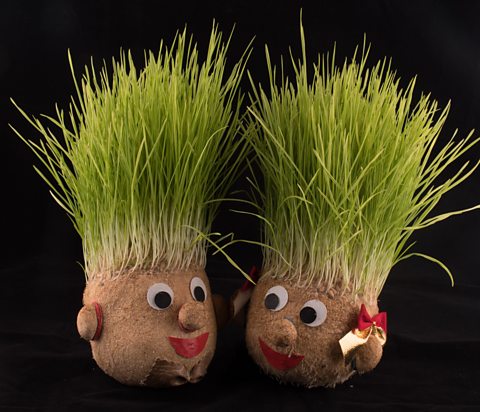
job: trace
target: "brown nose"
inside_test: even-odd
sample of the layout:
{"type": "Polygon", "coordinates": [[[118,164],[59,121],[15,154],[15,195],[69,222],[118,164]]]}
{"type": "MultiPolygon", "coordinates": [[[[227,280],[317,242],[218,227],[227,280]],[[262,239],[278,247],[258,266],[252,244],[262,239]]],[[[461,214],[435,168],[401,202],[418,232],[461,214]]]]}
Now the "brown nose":
{"type": "Polygon", "coordinates": [[[279,347],[285,348],[293,346],[297,338],[297,331],[293,323],[287,319],[283,319],[272,324],[272,333],[273,331],[272,341],[279,347]]]}
{"type": "Polygon", "coordinates": [[[204,305],[198,302],[189,302],[182,305],[179,311],[178,316],[178,321],[181,329],[187,332],[193,332],[205,326],[207,314],[204,308],[204,305]]]}

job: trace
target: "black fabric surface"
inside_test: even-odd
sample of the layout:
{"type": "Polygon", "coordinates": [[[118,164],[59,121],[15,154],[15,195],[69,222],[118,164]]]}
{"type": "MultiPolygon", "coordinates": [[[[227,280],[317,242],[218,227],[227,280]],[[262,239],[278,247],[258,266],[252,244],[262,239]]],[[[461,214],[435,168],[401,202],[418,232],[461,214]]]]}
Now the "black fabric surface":
{"type": "MultiPolygon", "coordinates": [[[[203,382],[166,390],[125,387],[106,376],[91,359],[89,345],[79,338],[74,324],[81,302],[84,279],[81,267],[81,244],[67,217],[48,195],[47,187],[33,171],[34,157],[6,126],[11,123],[26,135],[36,136],[7,99],[12,96],[29,114],[53,113],[55,101],[63,108],[74,91],[65,54],[70,47],[79,74],[92,55],[97,62],[118,55],[119,48],[131,49],[140,64],[144,48],[156,49],[162,37],[169,43],[177,30],[186,24],[204,47],[214,17],[226,33],[236,23],[231,52],[232,61],[240,56],[251,37],[256,36],[248,68],[259,82],[266,79],[263,45],[267,41],[275,61],[292,46],[293,54],[299,56],[299,9],[303,12],[309,58],[330,49],[336,40],[338,57],[350,56],[366,34],[372,47],[370,63],[383,56],[390,56],[403,82],[418,74],[417,90],[431,92],[443,108],[451,98],[453,107],[439,142],[443,146],[457,127],[461,138],[474,128],[480,131],[480,8],[479,2],[408,2],[370,1],[332,2],[216,1],[167,3],[150,1],[6,1],[0,3],[0,164],[3,241],[0,256],[0,411],[34,410],[71,411],[98,410],[139,411],[226,411],[390,410],[411,411],[480,411],[480,297],[479,211],[453,218],[414,235],[415,250],[440,258],[453,272],[456,283],[453,289],[446,274],[434,264],[415,258],[399,264],[392,272],[380,297],[380,309],[388,312],[389,335],[382,362],[372,373],[354,378],[334,389],[305,389],[282,385],[263,375],[248,356],[243,341],[243,329],[231,324],[219,333],[217,352],[203,382]]],[[[233,230],[239,238],[258,239],[259,226],[255,219],[229,213],[230,204],[224,205],[213,229],[227,233],[233,230]]],[[[480,203],[480,172],[476,171],[468,181],[443,199],[437,213],[480,203]]],[[[219,258],[211,257],[207,268],[215,291],[228,296],[244,281],[236,271],[219,258]]],[[[253,246],[235,245],[229,252],[245,269],[262,263],[260,251],[253,246]]],[[[475,162],[480,156],[480,147],[465,157],[475,162]]],[[[247,187],[243,178],[235,188],[247,187]]]]}

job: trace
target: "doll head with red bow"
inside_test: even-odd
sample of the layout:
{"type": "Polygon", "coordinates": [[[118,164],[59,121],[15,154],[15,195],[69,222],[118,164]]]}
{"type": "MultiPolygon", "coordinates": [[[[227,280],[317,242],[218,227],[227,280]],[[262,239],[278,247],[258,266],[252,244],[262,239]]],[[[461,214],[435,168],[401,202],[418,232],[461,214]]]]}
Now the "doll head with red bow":
{"type": "Polygon", "coordinates": [[[384,339],[379,339],[369,314],[374,314],[373,319],[383,319],[376,326],[386,338],[386,313],[378,314],[376,301],[366,302],[360,299],[353,300],[347,295],[339,295],[335,289],[323,290],[318,287],[300,287],[293,282],[276,279],[270,276],[262,276],[254,289],[248,314],[246,341],[249,353],[260,367],[268,374],[280,380],[309,387],[324,386],[333,386],[344,381],[356,373],[363,373],[372,370],[380,360],[383,350],[384,339]]]}
{"type": "Polygon", "coordinates": [[[270,75],[268,91],[253,84],[250,126],[244,135],[255,153],[263,177],[261,186],[254,178],[252,183],[258,195],[253,201],[263,224],[263,273],[253,292],[249,308],[246,338],[249,352],[262,369],[281,381],[308,386],[331,386],[344,381],[356,372],[362,373],[373,369],[379,361],[386,338],[386,315],[378,313],[377,300],[392,268],[399,261],[413,255],[407,242],[413,231],[436,223],[462,211],[430,217],[429,213],[444,195],[471,174],[477,166],[463,166],[449,179],[441,180],[447,166],[477,143],[471,135],[440,150],[434,148],[448,112],[448,107],[440,112],[435,101],[427,94],[415,99],[413,79],[404,90],[386,58],[367,68],[368,47],[338,65],[334,57],[319,56],[316,65],[307,61],[304,33],[301,27],[302,55],[300,60],[292,59],[294,78],[283,76],[289,69],[276,70],[267,54],[267,65],[270,75]]]}

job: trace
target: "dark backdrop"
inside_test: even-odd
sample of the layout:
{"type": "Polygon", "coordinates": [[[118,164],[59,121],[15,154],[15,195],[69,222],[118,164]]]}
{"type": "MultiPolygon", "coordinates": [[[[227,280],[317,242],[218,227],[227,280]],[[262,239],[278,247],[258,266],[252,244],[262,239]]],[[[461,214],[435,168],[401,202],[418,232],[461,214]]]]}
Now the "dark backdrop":
{"type": "MultiPolygon", "coordinates": [[[[31,168],[36,159],[6,126],[11,123],[28,136],[36,136],[9,101],[12,96],[29,114],[53,113],[55,102],[64,108],[74,90],[67,63],[67,48],[71,49],[78,73],[92,55],[97,62],[118,55],[119,49],[130,49],[141,63],[143,49],[157,49],[161,38],[170,43],[177,29],[186,26],[205,47],[214,17],[226,33],[236,24],[230,55],[234,61],[254,35],[254,48],[248,67],[260,82],[266,78],[263,44],[268,43],[275,61],[292,46],[294,55],[299,55],[299,11],[302,7],[309,56],[329,50],[336,41],[338,57],[351,56],[357,44],[363,41],[364,33],[372,44],[371,62],[388,55],[404,81],[418,74],[417,90],[430,92],[444,107],[451,98],[453,106],[440,142],[444,144],[456,128],[463,137],[473,128],[480,130],[480,3],[472,1],[349,1],[217,1],[175,2],[145,1],[3,0],[0,4],[0,139],[1,217],[3,233],[0,268],[0,410],[48,409],[53,410],[256,410],[480,410],[479,378],[480,322],[479,232],[480,212],[456,217],[415,235],[416,250],[441,258],[453,271],[457,285],[451,289],[447,275],[438,267],[418,259],[400,263],[392,272],[379,304],[389,314],[389,339],[382,362],[373,373],[353,379],[333,390],[319,389],[308,390],[279,385],[261,374],[245,353],[241,328],[231,325],[220,333],[217,354],[203,383],[171,389],[155,390],[124,387],[104,375],[90,358],[89,345],[80,340],[75,329],[75,316],[80,307],[84,279],[77,261],[81,261],[81,244],[66,215],[49,196],[46,186],[31,168]]],[[[480,172],[476,172],[466,183],[444,198],[438,212],[480,204],[480,172]]],[[[214,227],[224,232],[234,231],[241,238],[258,239],[258,221],[229,213],[229,205],[224,205],[214,227]]],[[[227,295],[242,282],[241,276],[220,259],[211,258],[208,266],[214,289],[227,295]]],[[[244,269],[261,262],[261,254],[255,247],[239,246],[230,251],[244,269]]],[[[469,155],[472,160],[480,158],[480,147],[469,155]]],[[[236,188],[245,188],[245,181],[239,181],[236,188]]]]}

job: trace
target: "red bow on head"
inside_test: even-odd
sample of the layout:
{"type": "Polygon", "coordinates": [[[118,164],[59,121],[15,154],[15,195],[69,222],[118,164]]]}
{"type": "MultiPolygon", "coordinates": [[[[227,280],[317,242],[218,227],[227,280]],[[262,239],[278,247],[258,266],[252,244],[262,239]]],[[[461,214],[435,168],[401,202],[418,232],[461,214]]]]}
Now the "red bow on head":
{"type": "Polygon", "coordinates": [[[358,318],[358,329],[362,331],[374,325],[382,329],[386,334],[387,330],[387,312],[381,312],[376,315],[372,317],[369,314],[364,304],[362,304],[358,318]]]}
{"type": "Polygon", "coordinates": [[[377,339],[382,346],[386,343],[387,323],[387,316],[386,312],[381,312],[371,318],[364,304],[362,304],[358,317],[358,324],[357,328],[347,334],[339,340],[339,343],[346,363],[350,361],[352,353],[360,347],[368,342],[370,338],[377,339]]]}

